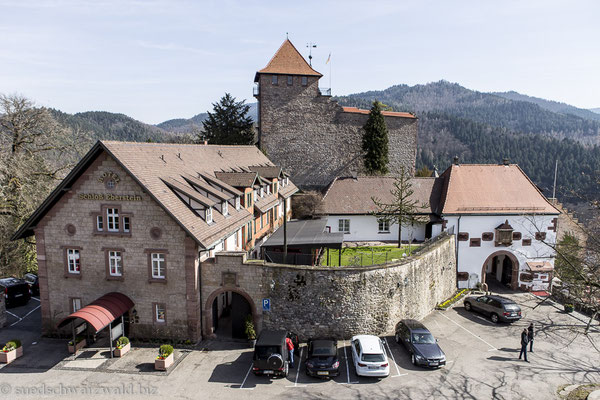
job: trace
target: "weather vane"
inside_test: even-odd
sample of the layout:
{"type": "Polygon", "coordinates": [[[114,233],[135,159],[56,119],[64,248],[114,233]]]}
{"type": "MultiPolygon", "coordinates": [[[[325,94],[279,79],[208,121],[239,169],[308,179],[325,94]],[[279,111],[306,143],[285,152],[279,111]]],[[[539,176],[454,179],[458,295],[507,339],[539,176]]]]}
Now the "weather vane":
{"type": "Polygon", "coordinates": [[[316,48],[317,46],[317,45],[311,42],[312,43],[307,44],[307,46],[305,47],[309,48],[309,64],[312,68],[312,48],[316,48]]]}

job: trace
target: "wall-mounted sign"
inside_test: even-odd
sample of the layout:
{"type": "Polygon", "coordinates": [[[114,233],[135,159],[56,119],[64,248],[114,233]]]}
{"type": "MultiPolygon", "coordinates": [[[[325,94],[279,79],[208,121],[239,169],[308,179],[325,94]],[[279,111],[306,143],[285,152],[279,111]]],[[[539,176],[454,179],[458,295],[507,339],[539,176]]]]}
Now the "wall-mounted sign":
{"type": "Polygon", "coordinates": [[[117,174],[116,174],[111,171],[106,171],[108,172],[104,172],[98,179],[99,182],[104,183],[107,181],[112,180],[116,183],[117,183],[121,180],[120,179],[117,174]]]}
{"type": "Polygon", "coordinates": [[[118,201],[142,201],[142,197],[139,195],[115,195],[108,193],[104,194],[100,193],[80,193],[77,197],[81,200],[95,200],[118,201]]]}
{"type": "Polygon", "coordinates": [[[270,298],[263,298],[262,301],[262,307],[263,311],[270,311],[271,307],[271,305],[270,298]]]}

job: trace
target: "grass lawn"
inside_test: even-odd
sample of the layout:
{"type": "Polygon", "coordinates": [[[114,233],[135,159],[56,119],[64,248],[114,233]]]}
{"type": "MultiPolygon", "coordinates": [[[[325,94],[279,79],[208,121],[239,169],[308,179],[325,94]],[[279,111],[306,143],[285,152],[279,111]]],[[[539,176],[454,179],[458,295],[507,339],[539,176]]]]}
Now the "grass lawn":
{"type": "MultiPolygon", "coordinates": [[[[410,254],[408,245],[404,245],[402,248],[392,245],[390,246],[360,247],[348,247],[342,249],[342,253],[341,262],[342,266],[367,266],[371,265],[382,264],[393,259],[401,259],[403,254],[410,254]]],[[[329,263],[328,263],[326,249],[322,257],[321,265],[334,266],[339,266],[339,250],[335,249],[329,249],[329,263]]],[[[415,251],[419,246],[412,245],[410,250],[415,251]]]]}

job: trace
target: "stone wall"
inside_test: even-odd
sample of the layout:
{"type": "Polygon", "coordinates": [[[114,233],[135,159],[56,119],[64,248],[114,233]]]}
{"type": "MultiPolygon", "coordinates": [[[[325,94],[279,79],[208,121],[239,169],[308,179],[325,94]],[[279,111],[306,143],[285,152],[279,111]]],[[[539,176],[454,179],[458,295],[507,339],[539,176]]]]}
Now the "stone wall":
{"type": "MultiPolygon", "coordinates": [[[[279,79],[279,85],[271,84],[271,75],[261,74],[259,81],[260,93],[258,97],[259,107],[260,146],[272,161],[291,173],[293,182],[303,188],[324,188],[337,176],[363,173],[362,141],[363,127],[369,115],[344,112],[341,106],[330,97],[319,94],[317,77],[309,77],[307,86],[301,86],[300,76],[293,76],[293,85],[288,86],[285,79],[279,79]]],[[[398,173],[402,167],[414,172],[417,146],[417,119],[389,117],[385,117],[389,133],[389,168],[391,173],[398,173]]]]}
{"type": "Polygon", "coordinates": [[[304,338],[313,336],[330,335],[340,338],[348,338],[355,334],[364,333],[381,335],[391,333],[396,323],[403,318],[421,319],[431,312],[436,304],[451,296],[456,291],[456,268],[454,236],[443,236],[416,255],[405,259],[397,264],[381,266],[332,268],[270,264],[259,261],[246,261],[243,253],[219,253],[213,261],[202,263],[201,268],[204,334],[210,338],[212,302],[218,294],[229,290],[242,294],[251,304],[257,329],[288,329],[296,332],[304,338]],[[262,312],[262,301],[265,297],[271,300],[271,312],[262,312]]]}

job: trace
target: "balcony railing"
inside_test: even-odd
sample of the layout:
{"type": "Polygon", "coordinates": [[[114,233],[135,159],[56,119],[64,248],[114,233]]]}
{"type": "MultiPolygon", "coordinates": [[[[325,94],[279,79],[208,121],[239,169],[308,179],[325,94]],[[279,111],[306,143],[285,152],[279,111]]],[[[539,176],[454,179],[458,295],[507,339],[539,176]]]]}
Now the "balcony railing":
{"type": "Polygon", "coordinates": [[[259,86],[257,85],[253,87],[253,96],[258,96],[260,93],[259,86]]]}
{"type": "Polygon", "coordinates": [[[319,88],[319,94],[322,96],[331,96],[331,88],[319,88]]]}

